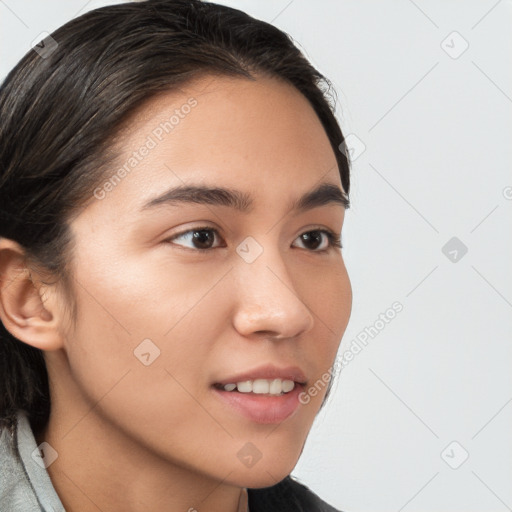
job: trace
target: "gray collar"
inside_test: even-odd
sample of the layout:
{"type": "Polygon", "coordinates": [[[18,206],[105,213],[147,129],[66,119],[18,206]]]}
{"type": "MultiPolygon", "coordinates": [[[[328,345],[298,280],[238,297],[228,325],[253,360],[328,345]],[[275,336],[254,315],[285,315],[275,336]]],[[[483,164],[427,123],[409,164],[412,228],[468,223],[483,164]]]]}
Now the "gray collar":
{"type": "Polygon", "coordinates": [[[0,488],[4,487],[5,493],[0,489],[0,509],[12,512],[65,512],[64,507],[58,496],[47,471],[44,452],[47,447],[47,443],[43,443],[38,447],[25,410],[17,410],[17,423],[11,433],[8,429],[3,429],[0,439],[1,443],[2,473],[0,477],[1,483],[0,488]]]}

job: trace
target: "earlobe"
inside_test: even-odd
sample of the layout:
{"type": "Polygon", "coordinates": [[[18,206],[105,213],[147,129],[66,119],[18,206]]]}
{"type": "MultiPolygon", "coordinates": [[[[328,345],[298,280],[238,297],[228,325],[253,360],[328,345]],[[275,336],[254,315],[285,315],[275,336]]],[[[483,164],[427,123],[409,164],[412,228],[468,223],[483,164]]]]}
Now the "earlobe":
{"type": "Polygon", "coordinates": [[[24,257],[24,249],[17,243],[8,239],[0,238],[0,319],[7,330],[17,339],[41,350],[56,350],[63,347],[63,342],[59,327],[60,318],[53,295],[46,285],[40,285],[34,281],[31,271],[26,265],[24,257]]]}

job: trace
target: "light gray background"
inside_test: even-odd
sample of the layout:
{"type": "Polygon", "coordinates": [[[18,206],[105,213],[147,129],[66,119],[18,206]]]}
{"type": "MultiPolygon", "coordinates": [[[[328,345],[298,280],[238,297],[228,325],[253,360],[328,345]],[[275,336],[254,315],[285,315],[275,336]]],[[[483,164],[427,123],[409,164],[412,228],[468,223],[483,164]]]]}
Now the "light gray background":
{"type": "MultiPolygon", "coordinates": [[[[220,3],[239,8],[290,33],[312,62],[333,81],[339,96],[338,116],[345,134],[352,134],[353,166],[351,201],[343,230],[343,251],[354,291],[353,313],[340,350],[340,356],[368,328],[397,300],[404,310],[377,332],[341,372],[331,400],[318,417],[294,474],[329,502],[347,512],[368,511],[512,511],[512,271],[512,173],[512,65],[512,1],[425,1],[399,0],[289,1],[224,0],[220,3]],[[455,236],[460,245],[441,250],[455,236]],[[461,243],[469,250],[462,256],[461,243]]],[[[0,74],[2,78],[44,30],[50,32],[79,13],[111,2],[16,0],[0,0],[0,74]]]]}

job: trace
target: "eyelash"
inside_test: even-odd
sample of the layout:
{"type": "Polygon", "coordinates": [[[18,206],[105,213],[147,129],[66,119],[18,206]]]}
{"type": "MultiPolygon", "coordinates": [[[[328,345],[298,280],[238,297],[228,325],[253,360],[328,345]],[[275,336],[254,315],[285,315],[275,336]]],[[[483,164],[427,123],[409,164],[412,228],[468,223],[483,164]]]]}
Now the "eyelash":
{"type": "MultiPolygon", "coordinates": [[[[328,237],[329,244],[327,249],[319,250],[310,250],[309,252],[325,253],[335,248],[343,248],[341,241],[341,237],[336,234],[331,230],[323,228],[314,228],[302,233],[299,237],[305,234],[316,232],[323,233],[328,237]]],[[[171,243],[175,239],[192,232],[203,231],[213,231],[218,237],[219,235],[218,230],[209,226],[200,226],[176,234],[162,241],[164,242],[171,243]]],[[[202,252],[210,251],[216,247],[204,249],[205,248],[197,248],[183,247],[186,249],[202,252]]]]}

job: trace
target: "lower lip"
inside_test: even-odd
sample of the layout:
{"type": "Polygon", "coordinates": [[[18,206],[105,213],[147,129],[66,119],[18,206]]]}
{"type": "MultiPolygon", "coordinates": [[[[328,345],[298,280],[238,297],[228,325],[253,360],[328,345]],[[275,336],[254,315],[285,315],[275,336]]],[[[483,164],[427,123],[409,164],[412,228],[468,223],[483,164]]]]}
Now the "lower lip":
{"type": "Polygon", "coordinates": [[[214,388],[213,389],[219,398],[249,419],[254,422],[264,424],[271,424],[280,423],[292,415],[297,409],[300,403],[298,397],[303,389],[302,385],[296,383],[293,390],[285,394],[277,396],[262,395],[252,393],[230,392],[214,388]]]}

